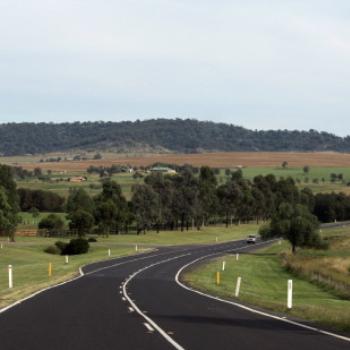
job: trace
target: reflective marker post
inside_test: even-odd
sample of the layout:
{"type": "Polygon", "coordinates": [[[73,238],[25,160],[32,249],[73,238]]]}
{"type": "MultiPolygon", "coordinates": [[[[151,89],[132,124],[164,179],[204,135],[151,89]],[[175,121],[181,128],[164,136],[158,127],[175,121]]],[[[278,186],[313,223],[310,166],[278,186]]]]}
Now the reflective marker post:
{"type": "Polygon", "coordinates": [[[13,288],[13,278],[12,265],[8,265],[8,271],[9,287],[10,289],[13,288]]]}
{"type": "Polygon", "coordinates": [[[241,282],[241,277],[238,277],[237,279],[235,293],[235,297],[237,297],[238,299],[239,295],[241,282]]]}
{"type": "Polygon", "coordinates": [[[292,280],[288,280],[288,284],[287,299],[287,307],[288,309],[292,309],[292,305],[293,291],[293,282],[292,280]]]}

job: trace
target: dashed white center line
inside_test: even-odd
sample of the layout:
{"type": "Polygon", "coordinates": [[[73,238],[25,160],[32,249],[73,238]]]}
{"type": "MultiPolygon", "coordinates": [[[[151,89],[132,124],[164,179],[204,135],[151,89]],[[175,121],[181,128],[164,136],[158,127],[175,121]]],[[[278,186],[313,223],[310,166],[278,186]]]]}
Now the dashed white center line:
{"type": "Polygon", "coordinates": [[[149,332],[154,332],[154,328],[149,324],[145,322],[143,323],[146,328],[147,328],[149,332]]]}

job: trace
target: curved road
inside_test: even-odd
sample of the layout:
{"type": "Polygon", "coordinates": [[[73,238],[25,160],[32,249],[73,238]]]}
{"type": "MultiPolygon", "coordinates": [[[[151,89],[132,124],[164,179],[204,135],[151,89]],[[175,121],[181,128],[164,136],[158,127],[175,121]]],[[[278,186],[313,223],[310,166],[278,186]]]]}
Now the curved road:
{"type": "Polygon", "coordinates": [[[176,276],[183,267],[197,259],[216,256],[230,252],[250,250],[243,240],[211,246],[167,248],[163,248],[156,252],[112,260],[90,265],[84,269],[84,276],[75,280],[39,294],[0,314],[0,350],[61,350],[65,349],[84,350],[138,349],[153,350],[181,349],[202,350],[210,349],[265,350],[299,350],[314,349],[321,350],[350,349],[350,341],[340,339],[260,314],[201,295],[182,287],[176,280],[176,276]]]}

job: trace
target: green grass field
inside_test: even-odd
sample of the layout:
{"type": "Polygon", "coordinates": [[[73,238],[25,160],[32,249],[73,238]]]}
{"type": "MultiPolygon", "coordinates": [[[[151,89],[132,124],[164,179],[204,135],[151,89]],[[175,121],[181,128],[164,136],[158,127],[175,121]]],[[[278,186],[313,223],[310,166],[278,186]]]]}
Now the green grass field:
{"type": "MultiPolygon", "coordinates": [[[[258,250],[254,253],[241,254],[238,262],[234,256],[229,255],[206,263],[185,274],[184,279],[187,283],[198,289],[230,299],[234,299],[235,282],[238,276],[242,276],[242,282],[239,300],[245,303],[282,313],[289,314],[295,317],[306,319],[321,325],[341,330],[350,331],[350,300],[341,298],[330,286],[322,286],[317,283],[312,283],[307,279],[291,273],[286,270],[282,263],[281,253],[290,251],[290,247],[286,242],[279,246],[276,242],[270,247],[258,250]],[[288,279],[293,279],[294,290],[293,307],[291,311],[287,310],[286,304],[288,279]],[[226,261],[226,271],[221,273],[221,283],[218,287],[215,282],[215,273],[221,270],[222,260],[226,261]]],[[[300,254],[305,255],[308,251],[301,251],[300,254]]]]}
{"type": "MultiPolygon", "coordinates": [[[[42,212],[36,217],[32,217],[34,216],[30,213],[28,212],[21,212],[19,213],[20,219],[21,221],[17,227],[18,230],[37,229],[38,227],[38,223],[44,218],[51,214],[52,213],[48,213],[42,212]]],[[[54,213],[55,215],[60,216],[67,226],[68,222],[67,218],[67,213],[54,213]]]]}
{"type": "Polygon", "coordinates": [[[107,238],[98,237],[98,243],[92,243],[90,252],[82,255],[71,256],[68,266],[64,262],[64,257],[45,253],[44,249],[59,239],[55,238],[31,237],[18,237],[15,243],[8,243],[3,237],[0,241],[4,247],[0,251],[0,307],[7,305],[35,291],[45,287],[68,279],[77,275],[79,266],[108,258],[106,250],[111,249],[112,257],[135,254],[135,244],[138,244],[138,252],[158,246],[173,245],[215,243],[218,236],[218,242],[239,239],[245,237],[250,233],[257,231],[258,227],[252,224],[248,225],[235,226],[231,228],[219,227],[207,227],[200,231],[179,232],[181,231],[155,233],[151,232],[144,235],[129,234],[125,235],[112,235],[107,238]],[[14,289],[8,290],[7,265],[12,265],[14,273],[14,289]],[[53,265],[53,276],[48,278],[48,265],[50,261],[53,265]]]}
{"type": "MultiPolygon", "coordinates": [[[[327,167],[311,168],[307,175],[304,174],[302,168],[291,168],[283,169],[280,167],[248,167],[243,169],[243,174],[245,178],[252,180],[255,176],[260,175],[274,174],[277,178],[284,177],[291,177],[296,180],[299,180],[299,187],[309,187],[315,192],[329,192],[333,191],[350,193],[350,186],[346,186],[350,181],[350,168],[339,168],[327,167]],[[331,182],[330,177],[331,173],[342,174],[344,178],[342,182],[331,182]],[[313,181],[317,179],[318,183],[313,181]],[[322,179],[326,180],[323,183],[322,179]]],[[[43,181],[36,179],[17,180],[17,184],[19,188],[39,189],[53,191],[65,197],[68,196],[70,188],[83,188],[91,195],[97,195],[101,190],[101,184],[99,176],[95,174],[88,174],[84,171],[78,172],[70,172],[65,174],[53,173],[50,181],[43,181]],[[66,181],[55,181],[61,178],[64,179],[75,176],[87,176],[88,181],[80,183],[73,183],[66,181]]],[[[142,183],[144,179],[134,179],[132,175],[127,173],[113,175],[112,179],[116,181],[121,185],[123,192],[127,199],[131,199],[131,190],[133,185],[137,183],[142,183]]],[[[225,182],[227,177],[223,168],[217,177],[219,184],[225,182]]]]}

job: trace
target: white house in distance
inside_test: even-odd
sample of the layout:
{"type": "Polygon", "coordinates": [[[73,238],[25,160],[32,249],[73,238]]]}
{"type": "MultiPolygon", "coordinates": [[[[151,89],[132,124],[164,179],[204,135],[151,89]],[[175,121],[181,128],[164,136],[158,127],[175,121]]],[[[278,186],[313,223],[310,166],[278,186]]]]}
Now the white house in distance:
{"type": "Polygon", "coordinates": [[[167,167],[157,166],[152,168],[151,167],[150,172],[155,173],[172,174],[176,174],[177,172],[173,169],[167,167]]]}

